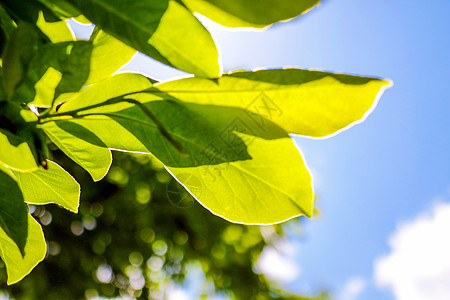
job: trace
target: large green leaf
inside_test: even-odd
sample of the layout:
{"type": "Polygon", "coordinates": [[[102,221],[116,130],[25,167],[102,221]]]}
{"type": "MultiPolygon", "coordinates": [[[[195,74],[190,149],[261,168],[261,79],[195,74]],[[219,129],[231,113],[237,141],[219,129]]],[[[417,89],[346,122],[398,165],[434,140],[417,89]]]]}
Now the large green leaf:
{"type": "Polygon", "coordinates": [[[279,222],[302,214],[310,217],[312,209],[312,191],[309,175],[297,150],[286,132],[267,119],[263,129],[252,120],[259,116],[240,108],[183,103],[168,96],[166,100],[160,100],[162,96],[144,92],[126,96],[142,103],[144,107],[155,115],[173,139],[185,150],[188,155],[179,152],[160,131],[156,123],[139,106],[128,103],[120,103],[79,111],[73,120],[59,120],[54,123],[75,123],[88,129],[100,138],[107,147],[127,151],[150,152],[165,164],[170,170],[195,196],[198,200],[216,214],[234,222],[267,224],[279,222]],[[197,177],[199,186],[189,187],[185,181],[197,177]],[[262,191],[258,197],[254,196],[258,190],[262,191]]]}
{"type": "Polygon", "coordinates": [[[12,174],[2,166],[0,168],[0,226],[5,235],[9,237],[15,246],[19,249],[22,254],[24,254],[28,231],[28,220],[27,218],[28,210],[19,187],[12,177],[12,174]]]}
{"type": "Polygon", "coordinates": [[[268,119],[283,128],[286,132],[314,137],[321,137],[329,135],[343,129],[353,123],[361,120],[372,110],[385,87],[389,85],[389,81],[374,78],[354,76],[307,70],[291,69],[265,70],[253,72],[240,72],[227,75],[215,80],[196,78],[188,78],[155,85],[156,89],[168,94],[173,97],[186,102],[208,105],[216,105],[242,108],[255,114],[254,122],[262,127],[268,119]]]}
{"type": "Polygon", "coordinates": [[[262,28],[277,22],[293,18],[307,11],[315,5],[319,3],[319,0],[230,0],[182,0],[185,5],[191,10],[199,13],[222,25],[230,27],[249,27],[262,28]]]}
{"type": "Polygon", "coordinates": [[[22,256],[20,251],[14,242],[4,231],[0,229],[0,256],[5,264],[8,278],[7,281],[8,284],[13,284],[19,281],[24,277],[31,272],[31,271],[38,263],[44,259],[47,249],[47,247],[41,226],[36,222],[32,216],[27,213],[28,227],[28,235],[25,248],[25,256],[22,256]]]}
{"type": "Polygon", "coordinates": [[[100,139],[91,132],[83,127],[74,123],[66,122],[61,122],[57,124],[50,122],[43,125],[43,129],[52,142],[70,158],[86,170],[92,177],[94,181],[99,181],[107,174],[112,162],[112,157],[110,151],[103,143],[100,139]]]}
{"type": "Polygon", "coordinates": [[[220,73],[220,68],[218,60],[219,55],[214,42],[210,34],[194,16],[185,8],[174,0],[149,1],[145,0],[121,0],[117,1],[99,0],[75,0],[74,3],[81,12],[95,24],[108,33],[112,35],[134,48],[164,63],[196,75],[204,77],[217,77],[220,73]]]}
{"type": "Polygon", "coordinates": [[[32,204],[42,204],[55,203],[73,212],[78,212],[80,192],[80,186],[73,177],[57,164],[51,161],[48,161],[48,169],[46,170],[42,168],[36,171],[20,171],[12,170],[22,191],[25,202],[32,204]]]}

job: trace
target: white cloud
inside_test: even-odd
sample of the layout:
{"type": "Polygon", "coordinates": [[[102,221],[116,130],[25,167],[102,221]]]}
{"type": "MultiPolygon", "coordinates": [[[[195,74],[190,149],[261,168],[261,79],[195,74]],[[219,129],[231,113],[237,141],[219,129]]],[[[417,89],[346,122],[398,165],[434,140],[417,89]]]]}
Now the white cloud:
{"type": "Polygon", "coordinates": [[[364,278],[358,277],[353,277],[347,281],[341,291],[337,293],[337,295],[336,299],[339,300],[353,300],[357,299],[360,294],[362,293],[366,286],[366,281],[364,278]]]}
{"type": "Polygon", "coordinates": [[[267,246],[259,258],[256,264],[255,268],[256,272],[260,273],[264,273],[267,278],[271,280],[283,282],[288,282],[292,281],[297,278],[300,274],[300,267],[296,264],[295,259],[295,250],[293,245],[287,242],[282,242],[280,241],[276,243],[276,247],[271,246],[267,246]]]}
{"type": "Polygon", "coordinates": [[[390,237],[389,242],[391,253],[375,261],[375,279],[378,286],[390,288],[395,296],[396,300],[450,300],[450,203],[434,205],[432,212],[421,215],[414,220],[399,226],[394,234],[390,237]]]}

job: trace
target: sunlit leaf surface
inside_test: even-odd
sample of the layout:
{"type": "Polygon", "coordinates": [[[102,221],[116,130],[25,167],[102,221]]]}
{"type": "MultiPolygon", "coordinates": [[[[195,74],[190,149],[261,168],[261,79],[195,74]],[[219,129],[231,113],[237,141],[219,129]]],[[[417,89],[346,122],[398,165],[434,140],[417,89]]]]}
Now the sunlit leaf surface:
{"type": "Polygon", "coordinates": [[[80,192],[80,186],[73,177],[57,164],[49,160],[47,170],[41,168],[36,171],[13,171],[21,190],[22,190],[24,201],[31,204],[44,204],[55,203],[73,212],[78,212],[80,192]]]}

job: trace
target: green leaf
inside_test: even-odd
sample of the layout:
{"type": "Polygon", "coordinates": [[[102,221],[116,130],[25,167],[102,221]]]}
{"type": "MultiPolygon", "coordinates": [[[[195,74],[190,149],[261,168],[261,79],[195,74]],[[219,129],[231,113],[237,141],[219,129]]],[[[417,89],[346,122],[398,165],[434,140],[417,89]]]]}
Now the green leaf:
{"type": "Polygon", "coordinates": [[[10,285],[19,281],[24,277],[31,272],[31,271],[38,263],[44,259],[47,249],[47,247],[41,226],[36,222],[32,216],[27,213],[28,231],[28,235],[25,248],[25,256],[22,256],[20,250],[14,242],[4,231],[0,229],[0,255],[6,266],[7,276],[8,276],[7,283],[10,285]]]}
{"type": "Polygon", "coordinates": [[[25,170],[36,170],[38,167],[36,160],[26,140],[18,136],[12,134],[8,132],[0,130],[0,162],[8,166],[16,169],[25,170]]]}
{"type": "Polygon", "coordinates": [[[68,92],[78,92],[82,86],[86,86],[103,80],[109,77],[127,62],[129,61],[136,51],[128,46],[103,32],[99,32],[92,44],[90,42],[80,41],[73,43],[60,43],[48,46],[40,50],[30,65],[30,70],[28,74],[28,81],[16,95],[22,99],[30,99],[35,92],[34,98],[31,104],[38,106],[48,107],[51,106],[55,97],[68,92]]]}
{"type": "Polygon", "coordinates": [[[252,159],[227,162],[219,164],[185,168],[167,167],[170,172],[202,205],[213,213],[232,222],[248,224],[270,224],[282,222],[303,215],[311,218],[313,210],[313,192],[311,184],[311,178],[297,149],[290,138],[270,140],[243,134],[238,134],[247,144],[247,150],[252,159]]]}
{"type": "Polygon", "coordinates": [[[14,22],[9,15],[4,9],[4,8],[0,6],[0,55],[2,55],[4,49],[8,41],[15,30],[16,26],[14,22]]]}
{"type": "Polygon", "coordinates": [[[270,120],[283,128],[286,132],[313,137],[323,137],[344,129],[350,125],[365,118],[375,106],[379,97],[390,82],[380,79],[297,69],[284,69],[282,70],[265,70],[253,72],[239,72],[227,75],[215,80],[196,78],[188,78],[155,85],[155,94],[159,90],[173,97],[186,102],[208,105],[216,105],[242,108],[255,114],[254,123],[264,126],[266,120],[270,120]]]}
{"type": "Polygon", "coordinates": [[[2,69],[3,71],[3,82],[6,93],[8,97],[12,96],[16,88],[24,79],[25,75],[34,53],[37,49],[39,44],[39,38],[37,33],[33,27],[27,23],[19,22],[17,27],[6,46],[2,57],[3,61],[2,69]]]}
{"type": "Polygon", "coordinates": [[[35,204],[45,204],[54,203],[59,205],[72,212],[77,213],[78,211],[80,192],[80,187],[74,178],[55,162],[48,161],[48,169],[46,170],[42,168],[36,171],[18,171],[12,170],[23,193],[24,199],[26,203],[35,204]]]}
{"type": "Polygon", "coordinates": [[[319,0],[258,0],[256,4],[254,0],[181,0],[192,12],[197,12],[222,25],[230,27],[247,27],[262,28],[277,22],[290,19],[304,13],[310,9],[315,5],[319,3],[319,0]]]}
{"type": "Polygon", "coordinates": [[[19,86],[14,96],[14,100],[27,103],[31,103],[36,105],[49,106],[53,103],[53,96],[57,96],[63,93],[80,91],[89,76],[90,64],[90,57],[92,49],[92,43],[84,41],[79,41],[75,42],[67,42],[45,45],[38,50],[29,64],[25,82],[19,86]]]}
{"type": "Polygon", "coordinates": [[[194,16],[185,8],[174,0],[149,1],[143,0],[122,0],[118,1],[98,0],[75,0],[74,3],[84,15],[103,30],[137,50],[164,63],[193,74],[204,77],[217,77],[220,73],[220,68],[218,60],[219,55],[214,42],[210,34],[194,16]]]}
{"type": "Polygon", "coordinates": [[[24,255],[25,247],[27,239],[28,229],[28,220],[27,218],[28,210],[19,187],[12,177],[12,174],[3,167],[0,167],[0,227],[4,230],[1,230],[5,235],[9,237],[15,246],[19,249],[21,254],[24,255]]]}
{"type": "Polygon", "coordinates": [[[30,24],[35,24],[41,11],[43,12],[45,16],[48,21],[59,21],[59,18],[50,10],[47,7],[35,0],[23,0],[19,1],[13,0],[2,0],[2,5],[14,19],[16,21],[20,19],[30,24]]]}
{"type": "Polygon", "coordinates": [[[44,17],[43,13],[41,12],[38,19],[36,24],[41,31],[54,43],[73,41],[76,39],[72,31],[65,21],[51,22],[47,22],[44,17]]]}
{"type": "Polygon", "coordinates": [[[46,153],[46,146],[43,142],[43,135],[42,131],[36,128],[35,124],[30,122],[37,121],[36,115],[28,110],[22,110],[16,102],[8,101],[0,101],[0,161],[13,168],[22,169],[37,169],[38,164],[45,163],[46,153]]]}
{"type": "Polygon", "coordinates": [[[58,123],[50,122],[46,123],[42,126],[45,132],[52,142],[70,158],[86,170],[92,177],[94,181],[100,181],[108,172],[112,161],[112,157],[110,151],[97,136],[88,130],[77,124],[63,121],[58,123]]]}
{"type": "Polygon", "coordinates": [[[88,80],[83,84],[86,86],[103,80],[109,77],[118,70],[130,60],[136,52],[134,49],[102,31],[100,31],[93,40],[93,48],[91,56],[90,70],[88,80]]]}
{"type": "Polygon", "coordinates": [[[37,0],[40,2],[50,9],[53,13],[61,18],[67,18],[76,17],[80,15],[80,13],[70,2],[63,0],[37,0]]]}
{"type": "Polygon", "coordinates": [[[57,88],[61,81],[63,74],[57,70],[52,67],[48,67],[37,82],[34,83],[34,91],[31,86],[33,83],[33,81],[29,82],[29,85],[25,87],[22,91],[20,91],[22,99],[31,99],[34,93],[34,99],[29,103],[38,107],[51,107],[55,97],[55,93],[57,88]]]}
{"type": "Polygon", "coordinates": [[[134,93],[151,88],[153,85],[151,80],[139,74],[133,73],[119,73],[101,82],[99,82],[88,87],[76,94],[68,101],[60,107],[59,112],[66,112],[75,110],[89,106],[98,105],[110,99],[127,94],[134,93]]]}
{"type": "Polygon", "coordinates": [[[0,21],[2,32],[3,30],[8,39],[9,38],[11,34],[12,34],[16,27],[16,25],[9,15],[4,9],[4,8],[0,6],[0,21]]]}
{"type": "Polygon", "coordinates": [[[102,140],[107,147],[122,150],[152,153],[190,190],[197,200],[215,213],[233,222],[268,224],[280,222],[299,215],[311,216],[313,196],[309,174],[298,152],[286,133],[293,133],[320,137],[334,133],[363,118],[373,106],[379,91],[390,82],[377,79],[304,70],[286,69],[236,73],[214,79],[189,78],[156,85],[139,93],[126,94],[118,98],[119,90],[107,102],[93,86],[91,91],[87,89],[78,95],[79,100],[88,99],[88,101],[70,101],[61,107],[62,115],[72,115],[76,120],[66,121],[77,123],[92,132],[102,140]],[[152,118],[144,110],[150,111],[156,117],[171,137],[185,149],[188,155],[184,155],[172,146],[152,118]],[[138,106],[128,102],[127,98],[139,102],[138,106]],[[191,183],[194,177],[196,181],[195,187],[191,183]],[[96,104],[90,110],[89,103],[96,104]]]}
{"type": "Polygon", "coordinates": [[[253,120],[257,115],[239,108],[214,106],[183,103],[174,99],[161,100],[154,94],[145,92],[126,96],[144,103],[142,105],[156,116],[173,139],[183,147],[188,155],[184,155],[175,148],[160,131],[155,123],[139,106],[128,103],[120,103],[79,111],[73,120],[60,120],[55,123],[68,122],[78,124],[93,132],[110,148],[128,151],[150,152],[169,168],[172,173],[182,182],[193,177],[198,179],[201,192],[189,188],[199,201],[215,213],[234,222],[267,224],[279,222],[302,214],[310,217],[312,209],[312,191],[309,175],[297,150],[286,132],[268,120],[264,128],[260,128],[253,120]],[[257,189],[264,191],[255,199],[257,189]]]}

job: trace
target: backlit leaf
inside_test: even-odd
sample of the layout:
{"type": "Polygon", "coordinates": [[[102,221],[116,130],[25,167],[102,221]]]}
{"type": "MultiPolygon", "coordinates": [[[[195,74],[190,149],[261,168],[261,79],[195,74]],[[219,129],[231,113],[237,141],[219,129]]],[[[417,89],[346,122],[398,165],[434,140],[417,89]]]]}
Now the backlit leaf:
{"type": "Polygon", "coordinates": [[[38,20],[36,24],[45,35],[54,43],[72,41],[76,40],[72,31],[65,21],[51,22],[47,22],[44,17],[42,11],[39,15],[38,20]]]}
{"type": "Polygon", "coordinates": [[[28,235],[25,248],[25,256],[22,256],[20,250],[10,237],[2,230],[0,228],[0,255],[6,266],[7,277],[7,282],[9,285],[17,282],[30,273],[35,266],[44,259],[47,249],[47,247],[41,226],[32,216],[27,213],[28,227],[28,235]]]}
{"type": "Polygon", "coordinates": [[[124,42],[135,49],[164,63],[196,75],[206,77],[217,77],[221,71],[218,60],[218,53],[211,35],[193,15],[185,8],[174,0],[149,1],[143,0],[122,0],[118,1],[96,0],[77,0],[73,2],[83,14],[101,29],[124,42]]]}
{"type": "Polygon", "coordinates": [[[265,120],[270,120],[283,128],[285,132],[314,137],[323,137],[336,132],[364,118],[376,104],[378,99],[385,87],[389,85],[389,81],[373,78],[295,69],[285,69],[281,70],[265,70],[253,72],[239,72],[227,75],[215,80],[196,78],[188,78],[155,85],[155,88],[168,94],[177,99],[187,102],[205,105],[216,105],[242,108],[255,114],[254,123],[264,126],[265,120]]]}
{"type": "Polygon", "coordinates": [[[252,120],[258,115],[239,108],[184,103],[173,99],[160,100],[154,93],[139,93],[127,96],[138,100],[156,116],[173,139],[182,146],[188,155],[183,155],[163,136],[155,123],[136,105],[128,103],[121,103],[80,111],[74,120],[54,121],[58,124],[62,122],[75,123],[84,127],[91,131],[103,141],[107,147],[128,151],[151,152],[193,193],[198,200],[214,213],[234,222],[267,224],[279,222],[300,215],[310,216],[312,209],[312,191],[309,174],[297,150],[286,132],[267,119],[263,129],[252,120]],[[190,188],[184,180],[197,178],[199,186],[190,188]]]}
{"type": "Polygon", "coordinates": [[[204,206],[213,213],[233,222],[249,224],[269,224],[282,222],[301,215],[311,217],[313,209],[313,193],[311,185],[311,178],[297,149],[290,138],[270,140],[242,134],[238,134],[247,143],[247,150],[251,159],[226,162],[219,164],[185,168],[167,167],[171,174],[204,206]]]}
{"type": "Polygon", "coordinates": [[[92,177],[94,181],[99,181],[107,174],[112,162],[112,157],[109,149],[104,145],[102,141],[91,132],[81,126],[74,123],[66,122],[60,122],[56,124],[52,122],[50,122],[43,125],[43,129],[52,142],[71,159],[86,170],[92,177]]]}
{"type": "Polygon", "coordinates": [[[83,84],[86,86],[103,80],[109,77],[131,59],[136,52],[137,51],[122,42],[102,31],[100,31],[93,40],[93,48],[91,56],[90,70],[88,80],[83,84]]]}
{"type": "Polygon", "coordinates": [[[12,134],[5,131],[0,131],[0,162],[10,167],[22,170],[36,170],[38,167],[34,155],[26,141],[20,137],[12,134]]]}
{"type": "Polygon", "coordinates": [[[32,204],[42,204],[55,203],[73,212],[78,212],[80,192],[80,186],[73,177],[57,164],[51,161],[48,161],[48,170],[41,168],[35,171],[20,171],[12,170],[22,191],[25,202],[32,204]]]}
{"type": "Polygon", "coordinates": [[[182,0],[185,5],[194,12],[198,12],[216,22],[229,27],[250,27],[261,28],[277,22],[293,18],[307,11],[315,5],[319,3],[319,0],[259,0],[257,1],[251,0],[182,0]]]}
{"type": "Polygon", "coordinates": [[[0,169],[0,226],[5,235],[10,239],[14,246],[18,248],[23,255],[28,233],[28,227],[27,218],[28,210],[23,198],[22,193],[18,185],[11,176],[12,174],[2,166],[0,169]]]}

